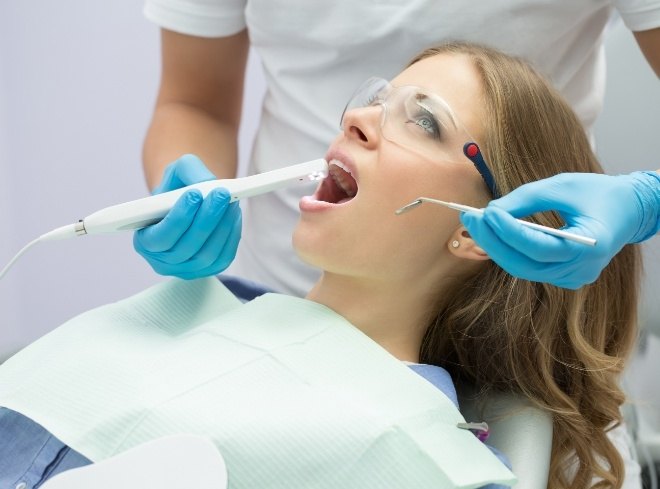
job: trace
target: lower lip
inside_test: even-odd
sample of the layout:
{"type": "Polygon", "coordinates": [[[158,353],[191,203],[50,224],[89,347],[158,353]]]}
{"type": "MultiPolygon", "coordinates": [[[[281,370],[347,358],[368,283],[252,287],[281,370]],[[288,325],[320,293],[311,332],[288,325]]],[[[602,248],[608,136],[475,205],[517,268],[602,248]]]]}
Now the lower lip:
{"type": "Polygon", "coordinates": [[[347,202],[343,204],[335,204],[323,201],[317,200],[311,196],[304,196],[299,202],[299,208],[301,212],[321,212],[325,211],[345,205],[347,202]]]}

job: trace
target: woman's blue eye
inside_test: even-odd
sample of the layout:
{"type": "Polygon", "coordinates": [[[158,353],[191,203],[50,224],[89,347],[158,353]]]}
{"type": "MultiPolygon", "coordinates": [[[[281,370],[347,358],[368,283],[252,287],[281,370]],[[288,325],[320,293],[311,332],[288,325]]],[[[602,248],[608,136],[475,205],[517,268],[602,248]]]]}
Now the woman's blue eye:
{"type": "Polygon", "coordinates": [[[441,136],[441,132],[440,125],[437,121],[435,117],[431,112],[421,106],[420,108],[422,112],[411,121],[412,122],[419,127],[430,137],[434,139],[439,140],[441,136]]]}

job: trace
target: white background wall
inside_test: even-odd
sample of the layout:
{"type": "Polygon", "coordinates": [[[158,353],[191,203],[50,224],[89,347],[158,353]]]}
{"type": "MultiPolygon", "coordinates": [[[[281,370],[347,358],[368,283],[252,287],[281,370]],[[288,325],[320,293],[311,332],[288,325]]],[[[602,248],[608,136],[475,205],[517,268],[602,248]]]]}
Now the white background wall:
{"type": "MultiPolygon", "coordinates": [[[[63,1],[54,2],[0,1],[0,59],[2,64],[0,102],[2,122],[0,174],[3,203],[0,218],[2,241],[2,263],[27,242],[51,228],[73,222],[101,206],[141,196],[145,193],[140,166],[140,148],[156,90],[159,66],[157,30],[141,18],[139,2],[63,1]]],[[[131,251],[130,235],[126,235],[49,243],[33,249],[0,284],[0,352],[8,352],[39,336],[72,315],[89,308],[124,296],[158,280],[131,251]]]]}
{"type": "MultiPolygon", "coordinates": [[[[55,227],[73,222],[101,207],[143,196],[146,191],[140,163],[141,144],[152,110],[159,74],[159,48],[158,29],[143,18],[141,1],[107,3],[99,0],[21,1],[0,1],[0,268],[28,241],[55,227]]],[[[0,284],[0,358],[25,345],[77,313],[126,296],[160,280],[132,249],[130,233],[41,244],[29,252],[0,284]]],[[[648,69],[630,34],[619,24],[609,37],[609,85],[605,109],[597,128],[597,141],[604,164],[611,173],[659,168],[660,88],[657,77],[648,69]]],[[[247,155],[249,137],[257,121],[256,109],[264,83],[253,59],[248,82],[249,101],[244,118],[242,159],[247,155]]],[[[640,372],[635,381],[640,385],[653,381],[660,365],[660,348],[656,339],[649,347],[654,354],[645,356],[638,362],[640,372]]],[[[657,298],[660,272],[660,238],[650,244],[653,254],[647,265],[651,279],[646,284],[647,296],[657,298]]],[[[654,300],[647,309],[656,322],[660,321],[660,301],[654,300]]]]}

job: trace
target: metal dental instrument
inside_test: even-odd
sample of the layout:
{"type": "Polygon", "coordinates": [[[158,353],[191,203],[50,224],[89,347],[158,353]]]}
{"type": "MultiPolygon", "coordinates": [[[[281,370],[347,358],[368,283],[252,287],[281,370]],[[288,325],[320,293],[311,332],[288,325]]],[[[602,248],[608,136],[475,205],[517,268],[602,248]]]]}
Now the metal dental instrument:
{"type": "Polygon", "coordinates": [[[91,234],[100,234],[139,229],[161,221],[179,199],[187,190],[196,189],[205,197],[213,188],[226,188],[230,193],[232,202],[244,198],[256,196],[286,187],[320,180],[327,175],[328,164],[323,158],[241,178],[206,181],[171,191],[107,207],[91,214],[77,222],[57,228],[40,236],[21,249],[17,254],[0,273],[1,280],[14,263],[29,249],[39,242],[64,239],[91,234]]]}
{"type": "MultiPolygon", "coordinates": [[[[555,236],[576,242],[584,245],[595,246],[597,241],[595,239],[578,235],[565,231],[522,220],[516,219],[523,225],[536,230],[555,236]]],[[[465,205],[424,197],[420,197],[395,211],[395,214],[400,215],[413,209],[425,202],[441,205],[452,209],[464,212],[470,211],[483,214],[485,210],[465,205]]]]}

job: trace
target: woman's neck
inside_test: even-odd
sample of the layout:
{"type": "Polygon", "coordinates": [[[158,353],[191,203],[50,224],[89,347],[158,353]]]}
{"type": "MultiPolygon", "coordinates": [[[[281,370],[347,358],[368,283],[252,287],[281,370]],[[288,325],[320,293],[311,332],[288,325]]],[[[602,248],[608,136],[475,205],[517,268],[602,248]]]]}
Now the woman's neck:
{"type": "Polygon", "coordinates": [[[326,271],[305,298],[325,305],[341,315],[398,359],[418,363],[421,343],[428,324],[429,313],[437,301],[437,288],[432,289],[418,282],[404,286],[390,282],[379,282],[332,274],[326,271]]]}

